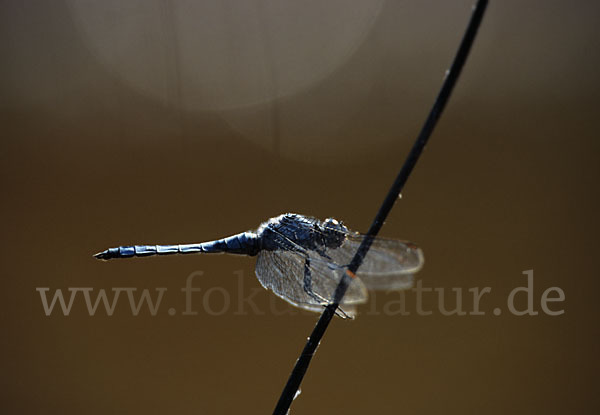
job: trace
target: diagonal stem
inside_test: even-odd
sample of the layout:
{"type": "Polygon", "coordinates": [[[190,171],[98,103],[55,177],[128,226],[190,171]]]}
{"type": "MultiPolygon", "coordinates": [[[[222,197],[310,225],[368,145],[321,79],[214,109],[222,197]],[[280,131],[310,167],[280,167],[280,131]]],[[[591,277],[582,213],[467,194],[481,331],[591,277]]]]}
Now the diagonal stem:
{"type": "Polygon", "coordinates": [[[362,263],[364,258],[369,250],[373,240],[378,233],[395,203],[418,160],[450,96],[466,60],[483,17],[488,1],[484,0],[478,0],[475,6],[466,31],[453,62],[447,73],[443,84],[431,110],[412,148],[370,227],[367,233],[367,237],[363,240],[338,286],[334,294],[332,303],[326,306],[293,369],[274,410],[275,415],[287,415],[290,406],[298,390],[312,358],[348,287],[349,283],[362,263]]]}

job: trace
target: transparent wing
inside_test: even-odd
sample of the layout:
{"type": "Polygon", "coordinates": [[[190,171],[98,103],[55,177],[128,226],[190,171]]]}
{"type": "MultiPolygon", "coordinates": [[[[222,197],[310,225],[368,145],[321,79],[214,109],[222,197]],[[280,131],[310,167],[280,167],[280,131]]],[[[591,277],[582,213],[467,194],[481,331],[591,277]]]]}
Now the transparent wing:
{"type": "MultiPolygon", "coordinates": [[[[399,290],[409,288],[413,285],[413,274],[417,272],[422,268],[424,261],[422,250],[410,242],[392,239],[380,238],[375,238],[372,242],[371,246],[358,270],[357,275],[369,290],[399,290]]],[[[340,266],[348,266],[366,236],[356,233],[350,232],[340,247],[326,250],[327,256],[331,258],[332,262],[340,266]]]]}
{"type": "MultiPolygon", "coordinates": [[[[322,311],[322,306],[327,305],[343,275],[344,269],[321,258],[318,253],[307,251],[299,252],[282,249],[273,251],[261,251],[258,255],[255,271],[258,279],[265,288],[271,290],[278,296],[296,306],[313,311],[322,311]],[[307,257],[311,276],[310,290],[306,290],[305,277],[305,265],[307,257]]],[[[354,314],[352,305],[367,302],[368,294],[365,287],[359,279],[353,279],[350,284],[342,300],[343,310],[347,314],[354,314]]]]}

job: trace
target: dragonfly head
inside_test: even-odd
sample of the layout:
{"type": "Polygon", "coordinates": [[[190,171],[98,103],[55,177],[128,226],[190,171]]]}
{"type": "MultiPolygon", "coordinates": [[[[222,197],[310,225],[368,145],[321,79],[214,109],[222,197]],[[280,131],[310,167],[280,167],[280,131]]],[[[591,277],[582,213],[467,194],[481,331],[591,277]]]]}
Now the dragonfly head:
{"type": "Polygon", "coordinates": [[[348,228],[341,222],[337,220],[332,218],[328,218],[323,222],[322,226],[325,237],[325,243],[327,247],[334,248],[341,246],[348,232],[348,228]]]}

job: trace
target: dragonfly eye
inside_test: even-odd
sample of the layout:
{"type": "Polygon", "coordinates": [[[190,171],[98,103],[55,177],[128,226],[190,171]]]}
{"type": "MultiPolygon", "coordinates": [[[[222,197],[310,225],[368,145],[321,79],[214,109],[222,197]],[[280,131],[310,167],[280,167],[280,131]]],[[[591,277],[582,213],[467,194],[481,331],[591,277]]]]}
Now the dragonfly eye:
{"type": "Polygon", "coordinates": [[[333,248],[339,247],[343,242],[347,233],[348,233],[348,229],[340,222],[332,218],[327,218],[323,223],[323,232],[326,237],[326,242],[325,240],[327,246],[333,248]]]}
{"type": "Polygon", "coordinates": [[[323,226],[325,229],[329,229],[341,232],[347,232],[348,230],[343,224],[343,222],[341,222],[333,218],[328,218],[323,222],[323,226]]]}

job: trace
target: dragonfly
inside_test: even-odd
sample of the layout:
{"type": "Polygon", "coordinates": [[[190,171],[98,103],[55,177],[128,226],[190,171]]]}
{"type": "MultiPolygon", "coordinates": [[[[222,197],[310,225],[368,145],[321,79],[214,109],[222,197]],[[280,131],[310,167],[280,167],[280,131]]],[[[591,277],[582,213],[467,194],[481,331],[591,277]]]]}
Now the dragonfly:
{"type": "Polygon", "coordinates": [[[292,213],[286,213],[265,221],[254,231],[248,231],[214,241],[190,244],[122,246],[105,250],[94,255],[98,259],[105,260],[158,255],[227,253],[257,257],[255,273],[262,286],[296,307],[317,312],[330,303],[336,289],[345,274],[351,277],[347,290],[340,303],[340,317],[353,317],[356,313],[356,306],[368,301],[368,290],[402,290],[412,287],[414,276],[423,266],[424,258],[422,250],[413,243],[396,239],[374,238],[369,251],[355,274],[347,273],[348,266],[366,236],[348,229],[342,222],[330,217],[322,221],[313,217],[292,213]]]}

